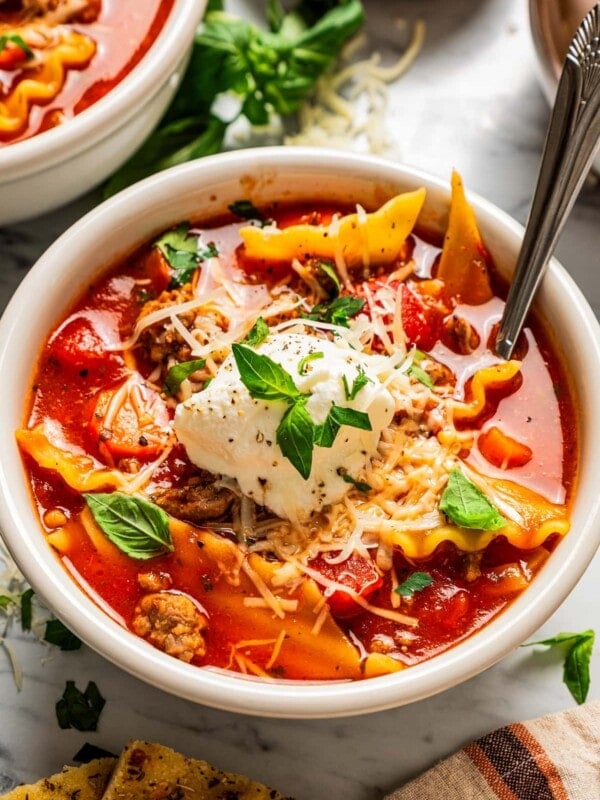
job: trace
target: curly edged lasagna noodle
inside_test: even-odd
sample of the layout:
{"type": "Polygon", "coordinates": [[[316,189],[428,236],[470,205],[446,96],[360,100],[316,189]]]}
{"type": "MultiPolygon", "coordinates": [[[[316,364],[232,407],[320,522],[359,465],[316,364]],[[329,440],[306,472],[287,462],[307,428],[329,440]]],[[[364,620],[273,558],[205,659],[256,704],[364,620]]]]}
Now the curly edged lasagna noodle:
{"type": "Polygon", "coordinates": [[[95,102],[121,80],[142,56],[156,36],[172,5],[172,0],[164,3],[154,0],[137,10],[130,5],[109,0],[0,0],[0,143],[16,141],[57,125],[95,102]]]}
{"type": "Polygon", "coordinates": [[[114,618],[168,654],[189,662],[273,679],[355,679],[394,672],[440,653],[484,624],[526,588],[568,526],[568,508],[575,471],[576,441],[573,408],[562,371],[541,330],[527,329],[515,361],[501,361],[488,345],[504,304],[493,288],[495,278],[459,177],[454,175],[449,225],[442,249],[414,233],[425,191],[401,194],[371,213],[324,207],[256,210],[248,203],[234,204],[231,211],[252,221],[221,220],[201,227],[177,226],[106,274],[50,335],[38,367],[27,427],[17,432],[47,537],[76,581],[114,618]]]}

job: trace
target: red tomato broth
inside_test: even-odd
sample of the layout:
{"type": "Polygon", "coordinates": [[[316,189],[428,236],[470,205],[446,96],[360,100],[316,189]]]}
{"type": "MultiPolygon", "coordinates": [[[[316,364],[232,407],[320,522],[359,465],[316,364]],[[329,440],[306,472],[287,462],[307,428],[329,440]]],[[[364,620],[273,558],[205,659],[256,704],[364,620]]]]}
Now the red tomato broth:
{"type": "MultiPolygon", "coordinates": [[[[23,140],[59,125],[85,110],[102,98],[126,77],[141,60],[155,41],[171,11],[175,0],[147,0],[143,3],[138,4],[116,0],[101,0],[97,16],[90,21],[76,18],[66,24],[73,30],[90,37],[95,42],[96,50],[88,64],[80,68],[69,68],[64,84],[56,97],[48,102],[35,102],[30,109],[26,126],[14,133],[0,131],[0,146],[23,140]]],[[[35,70],[27,69],[24,63],[23,70],[3,69],[0,61],[0,101],[23,79],[36,76],[35,70]]],[[[0,10],[0,22],[17,25],[20,19],[16,12],[0,10]]]]}
{"type": "MultiPolygon", "coordinates": [[[[103,461],[103,455],[89,439],[87,421],[99,391],[116,386],[126,373],[122,353],[102,351],[102,342],[124,339],[131,333],[144,293],[158,294],[165,289],[165,272],[156,266],[156,250],[145,246],[97,278],[72,308],[66,320],[92,322],[93,337],[61,339],[70,323],[58,325],[41,352],[26,421],[30,428],[48,418],[60,420],[70,441],[103,461]],[[105,336],[108,328],[118,331],[118,337],[105,336]]],[[[394,640],[393,657],[410,666],[442,652],[478,630],[510,604],[516,592],[498,590],[494,576],[505,564],[520,564],[525,572],[531,552],[518,549],[499,537],[483,551],[479,575],[467,581],[465,574],[466,555],[450,543],[442,544],[429,558],[412,564],[396,549],[394,557],[399,583],[417,569],[430,573],[434,582],[408,600],[402,599],[399,610],[420,620],[416,631],[355,608],[341,598],[341,610],[335,615],[338,626],[375,652],[381,639],[394,640]]],[[[224,581],[214,563],[207,559],[198,541],[214,534],[190,527],[189,537],[177,535],[175,552],[146,561],[133,560],[111,545],[109,555],[97,552],[82,526],[65,554],[72,571],[131,627],[135,609],[144,593],[137,581],[137,575],[149,569],[170,574],[172,590],[192,596],[209,614],[206,656],[193,663],[232,669],[232,649],[239,640],[260,640],[264,635],[258,614],[249,615],[257,627],[249,631],[246,620],[234,616],[225,600],[232,591],[250,596],[257,593],[249,580],[241,574],[239,587],[234,590],[224,581]]],[[[559,421],[563,454],[558,469],[555,464],[548,482],[565,487],[566,499],[570,501],[576,473],[576,415],[565,372],[539,322],[532,321],[529,349],[541,355],[530,375],[526,368],[524,383],[534,382],[543,369],[551,382],[564,388],[552,406],[559,421]]],[[[81,496],[64,485],[60,479],[28,457],[24,458],[41,520],[49,509],[60,508],[72,519],[84,506],[81,496]]],[[[257,280],[277,281],[290,276],[290,265],[277,264],[274,272],[246,262],[238,247],[237,231],[241,223],[220,219],[202,226],[207,241],[215,242],[220,252],[243,271],[258,267],[257,280]]],[[[298,679],[333,679],[345,674],[329,670],[323,671],[296,647],[293,660],[289,655],[269,672],[274,676],[298,679]]],[[[156,471],[155,484],[178,487],[194,470],[179,444],[156,471]]],[[[391,579],[388,573],[381,579],[369,579],[368,602],[391,609],[391,579]]],[[[534,454],[529,464],[511,470],[509,477],[518,481],[520,472],[534,482],[541,452],[549,445],[544,441],[528,442],[534,454]]],[[[500,397],[479,426],[489,427],[501,418],[507,400],[518,404],[523,386],[516,386],[508,397],[500,397]]],[[[438,359],[460,373],[461,359],[438,342],[431,349],[438,359]]],[[[272,646],[250,646],[252,660],[264,669],[268,667],[272,646]]],[[[411,242],[426,261],[437,246],[417,237],[411,242]]],[[[282,218],[292,225],[306,214],[306,209],[281,210],[282,218]]],[[[553,541],[537,549],[535,572],[543,561],[538,552],[552,550],[553,541]]],[[[470,307],[485,330],[484,307],[470,307]]],[[[149,373],[149,367],[142,362],[137,365],[143,377],[149,373]]],[[[269,215],[277,220],[281,209],[269,208],[269,215]]],[[[502,305],[496,297],[492,308],[495,314],[502,305]]],[[[481,336],[481,349],[486,347],[486,336],[481,336]]],[[[530,414],[532,400],[528,397],[526,407],[530,414]]],[[[351,582],[347,585],[360,593],[360,588],[351,582]]],[[[323,574],[335,579],[323,565],[323,574]]],[[[316,210],[329,215],[330,208],[316,210]]],[[[495,467],[485,464],[491,474],[495,467]]]]}

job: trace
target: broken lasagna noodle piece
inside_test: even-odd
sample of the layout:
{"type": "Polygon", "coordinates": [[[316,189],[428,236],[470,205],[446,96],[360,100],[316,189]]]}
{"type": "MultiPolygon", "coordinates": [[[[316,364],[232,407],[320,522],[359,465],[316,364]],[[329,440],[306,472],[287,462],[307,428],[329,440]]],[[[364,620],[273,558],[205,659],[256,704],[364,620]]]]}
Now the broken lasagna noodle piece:
{"type": "Polygon", "coordinates": [[[500,285],[458,175],[454,175],[448,228],[442,244],[417,225],[425,194],[422,189],[391,198],[378,209],[345,208],[320,202],[302,208],[233,204],[233,217],[179,224],[108,270],[50,334],[39,362],[24,428],[17,433],[46,535],[72,577],[115,619],[169,655],[199,666],[236,671],[264,679],[356,680],[399,671],[441,653],[491,620],[530,584],[568,528],[577,452],[576,419],[567,376],[541,325],[532,320],[512,361],[503,361],[488,347],[503,307],[500,285]]]}

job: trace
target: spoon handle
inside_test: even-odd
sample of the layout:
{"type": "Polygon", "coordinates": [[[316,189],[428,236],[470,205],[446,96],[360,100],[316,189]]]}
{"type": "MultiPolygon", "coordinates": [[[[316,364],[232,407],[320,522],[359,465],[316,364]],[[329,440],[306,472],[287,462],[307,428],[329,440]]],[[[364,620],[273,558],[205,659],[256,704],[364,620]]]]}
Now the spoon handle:
{"type": "Polygon", "coordinates": [[[583,20],[570,46],[559,83],[546,140],[538,179],[521,248],[496,341],[496,352],[503,357],[509,359],[534,296],[562,229],[600,145],[600,3],[583,20]]]}

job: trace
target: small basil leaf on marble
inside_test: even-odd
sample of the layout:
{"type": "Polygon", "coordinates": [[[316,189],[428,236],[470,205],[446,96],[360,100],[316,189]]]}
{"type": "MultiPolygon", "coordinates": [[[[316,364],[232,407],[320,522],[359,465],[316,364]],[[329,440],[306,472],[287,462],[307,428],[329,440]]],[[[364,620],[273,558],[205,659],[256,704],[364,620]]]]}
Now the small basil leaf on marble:
{"type": "Polygon", "coordinates": [[[80,649],[82,644],[81,640],[74,634],[58,619],[51,619],[46,622],[44,637],[44,641],[59,647],[63,651],[74,651],[80,649]]]}
{"type": "Polygon", "coordinates": [[[563,650],[565,657],[563,665],[563,681],[578,704],[585,703],[590,687],[590,667],[595,638],[595,632],[591,629],[579,633],[563,632],[551,638],[527,643],[521,646],[545,646],[563,650]]]}
{"type": "Polygon", "coordinates": [[[105,700],[100,693],[95,683],[90,681],[83,693],[76,686],[74,681],[67,680],[62,697],[57,702],[55,707],[58,724],[61,729],[73,728],[80,731],[96,731],[100,715],[105,704],[105,700]]]}
{"type": "Polygon", "coordinates": [[[143,499],[118,492],[108,493],[84,494],[85,499],[96,522],[109,540],[130,557],[141,560],[149,559],[174,549],[170,535],[167,515],[161,508],[143,499]]]}
{"type": "Polygon", "coordinates": [[[31,630],[33,609],[32,611],[32,601],[34,594],[34,590],[30,588],[22,593],[20,600],[21,626],[23,631],[27,631],[31,630]]]}

